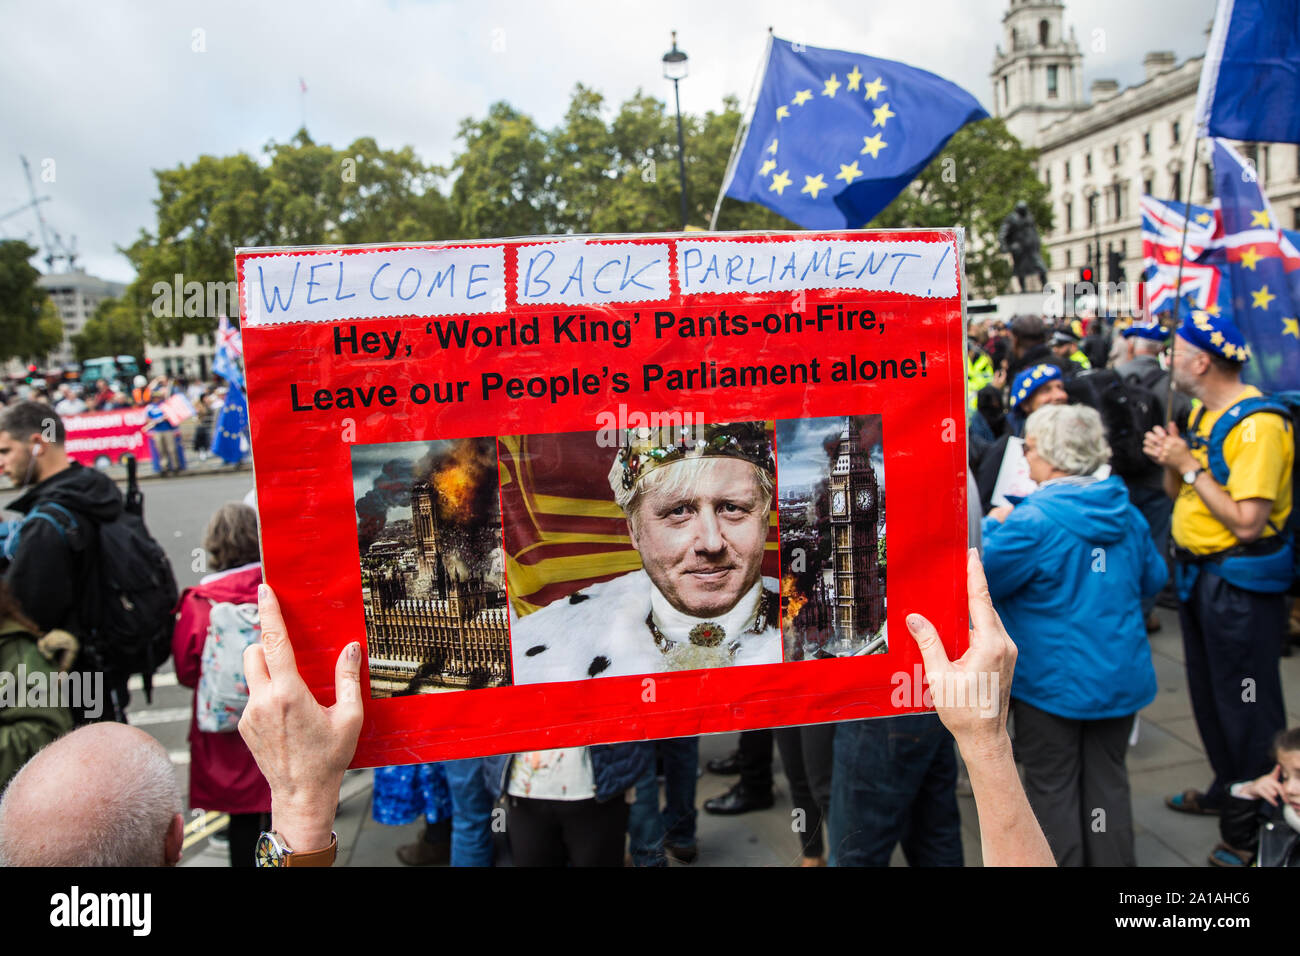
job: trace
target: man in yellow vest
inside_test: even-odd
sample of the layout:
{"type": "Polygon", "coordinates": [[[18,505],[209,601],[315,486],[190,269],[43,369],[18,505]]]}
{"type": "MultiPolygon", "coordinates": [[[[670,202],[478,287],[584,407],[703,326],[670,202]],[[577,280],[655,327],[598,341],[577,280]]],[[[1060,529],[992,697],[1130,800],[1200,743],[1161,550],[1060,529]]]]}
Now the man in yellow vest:
{"type": "Polygon", "coordinates": [[[1164,468],[1165,491],[1175,500],[1172,521],[1175,568],[1189,689],[1194,715],[1215,778],[1206,792],[1189,789],[1167,799],[1167,805],[1181,812],[1216,815],[1225,806],[1232,782],[1257,778],[1271,769],[1270,742],[1286,726],[1278,659],[1287,623],[1286,594],[1292,579],[1292,545],[1284,529],[1292,507],[1293,427],[1283,407],[1264,402],[1258,390],[1241,382],[1241,372],[1250,355],[1240,332],[1229,319],[1197,311],[1184,319],[1176,334],[1172,368],[1174,387],[1200,400],[1184,438],[1174,424],[1147,432],[1143,451],[1164,468]]]}

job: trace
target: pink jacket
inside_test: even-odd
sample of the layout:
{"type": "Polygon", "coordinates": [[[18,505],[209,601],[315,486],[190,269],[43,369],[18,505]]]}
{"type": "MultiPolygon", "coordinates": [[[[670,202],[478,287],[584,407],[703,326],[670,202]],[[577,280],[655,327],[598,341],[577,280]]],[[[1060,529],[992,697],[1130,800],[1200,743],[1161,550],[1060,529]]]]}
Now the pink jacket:
{"type": "MultiPolygon", "coordinates": [[[[271,810],[270,790],[239,732],[215,733],[200,731],[192,709],[190,735],[191,754],[189,803],[191,807],[234,813],[265,813],[271,810]]],[[[262,582],[261,564],[253,564],[207,576],[200,584],[183,592],[177,608],[179,619],[174,630],[172,647],[179,683],[194,689],[199,683],[202,654],[208,631],[209,616],[213,602],[257,603],[257,586],[262,582]]]]}

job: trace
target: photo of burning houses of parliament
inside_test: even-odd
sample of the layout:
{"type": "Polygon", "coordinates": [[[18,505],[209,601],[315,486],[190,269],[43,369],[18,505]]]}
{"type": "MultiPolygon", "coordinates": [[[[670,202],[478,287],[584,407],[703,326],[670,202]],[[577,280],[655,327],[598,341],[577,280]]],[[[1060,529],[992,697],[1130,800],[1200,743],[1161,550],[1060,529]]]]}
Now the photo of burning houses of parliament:
{"type": "Polygon", "coordinates": [[[778,420],[777,437],[783,643],[785,661],[824,659],[887,652],[884,466],[881,415],[778,420]]]}
{"type": "Polygon", "coordinates": [[[353,446],[352,455],[365,626],[372,698],[505,686],[511,683],[511,662],[495,441],[492,437],[353,446]]]}

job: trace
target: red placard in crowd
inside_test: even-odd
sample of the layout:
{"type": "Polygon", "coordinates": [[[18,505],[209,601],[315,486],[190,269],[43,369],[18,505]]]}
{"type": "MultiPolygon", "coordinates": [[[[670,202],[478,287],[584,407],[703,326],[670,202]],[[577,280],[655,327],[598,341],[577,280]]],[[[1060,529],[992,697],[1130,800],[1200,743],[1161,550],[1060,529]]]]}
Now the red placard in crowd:
{"type": "Polygon", "coordinates": [[[964,337],[960,231],[930,230],[548,238],[370,247],[240,250],[237,265],[265,576],[280,598],[301,673],[322,702],[332,700],[334,664],[343,645],[362,640],[366,718],[354,765],[377,766],[548,748],[882,716],[925,709],[920,659],[904,623],[907,612],[926,613],[957,655],[966,644],[964,337]]]}
{"type": "Polygon", "coordinates": [[[136,407],[61,416],[68,435],[65,447],[69,456],[84,465],[92,467],[102,462],[117,464],[128,454],[139,458],[149,454],[148,441],[141,428],[147,421],[146,408],[136,407]]]}

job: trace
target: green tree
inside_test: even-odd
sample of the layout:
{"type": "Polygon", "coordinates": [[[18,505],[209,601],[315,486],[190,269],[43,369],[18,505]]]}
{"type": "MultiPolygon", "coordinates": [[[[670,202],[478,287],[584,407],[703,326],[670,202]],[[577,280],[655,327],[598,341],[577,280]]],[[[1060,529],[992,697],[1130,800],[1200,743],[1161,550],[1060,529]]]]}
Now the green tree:
{"type": "Polygon", "coordinates": [[[21,240],[0,240],[0,359],[16,358],[29,362],[43,362],[46,356],[61,343],[63,335],[62,324],[57,309],[44,290],[36,284],[41,273],[27,261],[38,251],[21,240]]]}
{"type": "MultiPolygon", "coordinates": [[[[448,203],[437,187],[442,171],[422,163],[408,146],[398,151],[381,150],[372,138],[361,138],[344,150],[317,144],[302,130],[287,144],[268,143],[262,163],[244,153],[226,157],[202,156],[192,164],[155,172],[159,185],[154,232],[145,231],[124,251],[138,272],[124,298],[139,310],[151,312],[147,333],[152,342],[178,341],[185,332],[208,333],[216,328],[217,314],[186,315],[167,297],[165,308],[154,310],[156,283],[171,286],[178,273],[184,283],[233,283],[235,251],[240,247],[251,246],[353,243],[449,238],[454,234],[454,220],[448,203]]],[[[228,301],[227,312],[236,312],[236,304],[228,301]]]]}
{"type": "Polygon", "coordinates": [[[82,331],[71,338],[76,360],[81,362],[93,357],[112,355],[133,355],[143,368],[144,342],[144,321],[139,309],[127,299],[110,298],[104,300],[98,305],[92,318],[87,321],[82,331]]]}
{"type": "Polygon", "coordinates": [[[500,101],[489,108],[488,116],[481,120],[464,119],[457,134],[465,148],[452,164],[458,174],[451,192],[451,202],[456,213],[460,235],[465,238],[489,238],[559,233],[557,204],[551,186],[553,167],[548,136],[532,119],[500,101]]]}
{"type": "Polygon", "coordinates": [[[1041,182],[1034,168],[1037,152],[1022,146],[999,119],[989,119],[963,127],[924,170],[870,225],[882,228],[963,226],[966,230],[965,264],[967,289],[972,296],[991,297],[1011,288],[1012,268],[1009,256],[1000,250],[996,234],[1003,219],[1020,199],[1027,202],[1041,235],[1049,232],[1053,218],[1046,185],[1041,182]]]}

